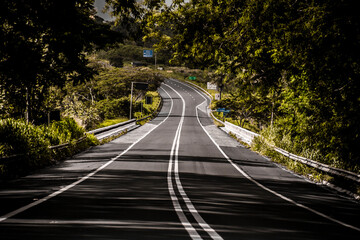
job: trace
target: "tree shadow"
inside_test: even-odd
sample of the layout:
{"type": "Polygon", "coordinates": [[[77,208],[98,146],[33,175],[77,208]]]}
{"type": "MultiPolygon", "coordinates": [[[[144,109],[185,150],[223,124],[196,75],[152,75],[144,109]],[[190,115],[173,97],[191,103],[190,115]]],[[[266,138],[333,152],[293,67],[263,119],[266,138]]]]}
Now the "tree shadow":
{"type": "MultiPolygon", "coordinates": [[[[0,232],[3,239],[81,239],[189,239],[174,210],[169,193],[167,178],[168,174],[169,150],[154,149],[139,149],[135,148],[92,177],[58,196],[17,215],[0,224],[0,232]]],[[[346,239],[358,239],[357,233],[300,208],[260,188],[241,175],[221,171],[233,167],[223,158],[180,155],[179,159],[180,179],[186,193],[201,216],[212,227],[225,239],[338,239],[342,237],[346,239]],[[213,168],[218,168],[219,174],[207,174],[213,168]],[[205,170],[201,171],[186,166],[201,166],[205,170]]],[[[45,196],[91,172],[69,166],[90,163],[94,169],[108,161],[99,156],[90,159],[78,159],[74,162],[61,164],[55,168],[50,168],[30,177],[15,182],[6,189],[1,190],[0,204],[10,211],[45,196]]],[[[261,178],[261,182],[277,191],[314,208],[323,203],[327,205],[322,210],[334,209],[334,217],[344,217],[346,221],[358,224],[359,209],[357,204],[344,204],[331,193],[320,192],[317,187],[295,177],[282,179],[275,181],[273,177],[261,178]]],[[[277,166],[259,160],[240,158],[234,160],[242,166],[270,170],[277,166]]],[[[188,219],[192,219],[190,212],[186,210],[185,204],[181,203],[188,219]]],[[[100,148],[90,150],[94,153],[104,150],[100,148]]],[[[193,225],[201,232],[197,223],[193,225]]],[[[182,198],[176,189],[177,197],[182,198]]],[[[173,180],[174,188],[177,183],[173,180]]],[[[112,154],[117,153],[113,149],[112,154]]]]}

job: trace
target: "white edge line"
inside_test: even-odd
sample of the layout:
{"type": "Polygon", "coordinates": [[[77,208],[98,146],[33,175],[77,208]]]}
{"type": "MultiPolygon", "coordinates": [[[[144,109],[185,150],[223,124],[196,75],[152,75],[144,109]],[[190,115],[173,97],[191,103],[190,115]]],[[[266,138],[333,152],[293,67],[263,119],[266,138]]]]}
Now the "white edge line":
{"type": "MultiPolygon", "coordinates": [[[[360,228],[354,226],[333,218],[329,216],[311,208],[297,202],[275,191],[268,188],[255,180],[246,173],[228,157],[218,144],[215,141],[203,126],[200,121],[198,117],[198,106],[199,106],[204,103],[205,102],[203,102],[196,107],[196,111],[198,122],[205,132],[216,146],[222,154],[231,164],[234,168],[249,180],[261,188],[277,196],[282,199],[291,203],[299,207],[307,210],[313,213],[331,221],[339,224],[345,227],[353,229],[353,230],[360,231],[360,228]]],[[[207,101],[206,97],[196,89],[193,87],[184,83],[180,82],[182,84],[191,88],[204,98],[206,102],[207,101]]],[[[177,80],[172,80],[175,81],[177,80]]]]}
{"type": "MultiPolygon", "coordinates": [[[[14,216],[29,209],[42,203],[68,190],[88,179],[103,169],[108,166],[123,155],[127,153],[131,148],[143,139],[154,130],[168,119],[172,109],[172,105],[171,104],[171,108],[166,118],[152,129],[132,144],[125,150],[121,153],[115,157],[92,172],[83,177],[77,181],[74,182],[49,195],[31,203],[11,212],[8,213],[0,217],[0,223],[8,219],[9,218],[14,216]]],[[[163,90],[168,94],[170,98],[171,98],[169,94],[163,89],[161,90],[163,90]]]]}
{"type": "MultiPolygon", "coordinates": [[[[229,158],[221,148],[215,141],[203,126],[200,121],[198,115],[198,106],[204,103],[205,102],[203,102],[196,107],[196,113],[198,121],[200,125],[218,149],[222,154],[236,170],[249,180],[261,188],[277,196],[282,199],[291,203],[299,207],[307,210],[333,222],[337,223],[341,225],[352,229],[360,232],[360,228],[351,225],[343,222],[339,220],[335,219],[320,212],[304,205],[297,202],[263,185],[254,179],[245,172],[229,158]]],[[[196,89],[193,90],[197,91],[200,94],[196,89]]],[[[205,98],[204,95],[203,98],[205,98]]]]}

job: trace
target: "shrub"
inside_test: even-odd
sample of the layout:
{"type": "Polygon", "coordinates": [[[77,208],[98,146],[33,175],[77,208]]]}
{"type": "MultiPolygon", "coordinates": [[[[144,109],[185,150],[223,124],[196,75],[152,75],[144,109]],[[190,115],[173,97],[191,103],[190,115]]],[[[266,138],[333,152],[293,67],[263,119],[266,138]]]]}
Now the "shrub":
{"type": "Polygon", "coordinates": [[[7,119],[0,120],[0,157],[3,158],[0,167],[0,177],[5,178],[11,178],[25,174],[34,169],[49,165],[53,162],[53,159],[58,160],[72,155],[87,148],[92,145],[96,145],[99,143],[95,137],[91,135],[87,135],[86,139],[80,142],[76,141],[83,136],[85,132],[83,128],[79,127],[73,119],[66,118],[58,122],[54,122],[49,126],[36,126],[28,124],[21,120],[7,119]],[[50,146],[58,145],[64,143],[69,143],[68,147],[61,149],[49,149],[50,146]]]}
{"type": "Polygon", "coordinates": [[[129,114],[129,110],[130,106],[129,97],[121,97],[123,98],[108,100],[109,99],[102,100],[97,103],[97,108],[100,110],[100,114],[101,118],[105,119],[109,119],[116,118],[120,116],[126,116],[129,114]]]}
{"type": "Polygon", "coordinates": [[[11,119],[0,120],[0,144],[2,147],[2,156],[19,155],[24,155],[23,158],[27,159],[28,166],[31,168],[36,166],[40,166],[45,165],[48,159],[50,159],[50,152],[48,147],[50,144],[49,140],[45,138],[45,135],[41,128],[33,126],[32,124],[26,124],[24,121],[11,119]]]}

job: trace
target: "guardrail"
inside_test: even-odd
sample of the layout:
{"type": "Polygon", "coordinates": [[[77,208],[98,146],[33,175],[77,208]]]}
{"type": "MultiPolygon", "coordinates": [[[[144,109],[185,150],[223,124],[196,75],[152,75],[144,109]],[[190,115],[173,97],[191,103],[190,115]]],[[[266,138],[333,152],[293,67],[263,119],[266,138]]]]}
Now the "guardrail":
{"type": "MultiPolygon", "coordinates": [[[[66,148],[67,147],[71,144],[69,143],[65,143],[61,144],[52,146],[49,146],[49,149],[53,150],[66,148]]],[[[80,143],[86,139],[86,136],[85,136],[81,137],[81,138],[77,140],[75,144],[76,144],[80,143]]]]}
{"type": "Polygon", "coordinates": [[[88,132],[89,134],[93,134],[99,139],[97,140],[101,140],[105,138],[120,134],[121,132],[133,130],[139,127],[138,123],[144,120],[155,117],[160,111],[162,107],[163,102],[161,96],[160,97],[160,101],[158,105],[156,110],[150,115],[146,117],[139,119],[132,119],[125,122],[123,122],[109,126],[93,130],[88,132]]]}
{"type": "Polygon", "coordinates": [[[155,118],[153,117],[157,116],[161,109],[163,105],[163,101],[161,96],[159,94],[160,100],[160,101],[158,105],[156,110],[151,114],[150,115],[143,118],[139,119],[136,120],[136,123],[138,123],[142,121],[146,120],[150,118],[155,118]]]}
{"type": "MultiPolygon", "coordinates": [[[[293,160],[298,161],[306,165],[314,168],[329,174],[339,176],[344,178],[348,180],[354,181],[360,184],[360,175],[352,172],[341,169],[336,168],[307,158],[296,155],[275,146],[272,146],[276,152],[277,152],[293,160]]],[[[259,134],[252,132],[248,130],[235,125],[226,121],[225,122],[225,127],[226,131],[230,132],[236,135],[236,137],[249,144],[253,141],[254,137],[260,136],[259,134]]]]}
{"type": "Polygon", "coordinates": [[[93,130],[88,132],[90,134],[94,134],[99,140],[116,135],[124,131],[128,131],[128,130],[136,128],[136,119],[132,119],[130,120],[116,124],[109,126],[93,130]]]}
{"type": "MultiPolygon", "coordinates": [[[[349,180],[360,183],[360,174],[358,174],[345,170],[333,167],[304,157],[298,156],[275,146],[272,146],[276,152],[277,152],[293,160],[298,161],[306,165],[334,176],[338,176],[343,178],[349,180]]],[[[211,111],[211,116],[217,121],[221,123],[226,127],[222,128],[227,132],[230,132],[236,135],[237,138],[246,143],[250,145],[255,137],[261,136],[258,134],[253,132],[235,125],[231,123],[226,121],[224,122],[215,117],[211,111]]],[[[204,92],[211,96],[207,91],[200,87],[188,81],[185,81],[200,89],[204,92]]]]}
{"type": "Polygon", "coordinates": [[[226,120],[224,124],[227,131],[231,132],[236,135],[236,137],[240,139],[244,142],[250,145],[252,142],[254,138],[259,136],[259,134],[252,132],[246,129],[242,128],[227,121],[226,120]]]}
{"type": "MultiPolygon", "coordinates": [[[[143,120],[156,116],[162,108],[163,101],[161,99],[156,110],[150,115],[142,119],[136,120],[137,119],[132,119],[128,121],[97,129],[88,132],[85,134],[94,134],[97,139],[101,140],[105,138],[114,136],[126,131],[126,132],[134,129],[141,126],[136,125],[138,121],[143,120]]],[[[25,154],[17,154],[13,155],[4,157],[0,157],[0,165],[5,165],[5,168],[10,169],[16,169],[12,175],[4,175],[4,179],[7,178],[15,177],[19,175],[26,174],[27,172],[21,170],[21,167],[27,164],[27,160],[28,159],[24,158],[25,154]]],[[[56,152],[56,151],[65,149],[82,142],[87,139],[86,135],[77,140],[76,142],[66,143],[61,144],[47,147],[51,150],[56,152]]],[[[0,175],[0,182],[2,178],[0,175]]]]}
{"type": "Polygon", "coordinates": [[[213,98],[211,94],[201,87],[191,82],[186,80],[186,82],[192,85],[200,90],[209,96],[212,101],[213,99],[213,98]]]}
{"type": "Polygon", "coordinates": [[[293,160],[298,161],[302,163],[322,171],[330,174],[342,177],[346,179],[360,183],[360,174],[358,174],[348,171],[341,169],[335,168],[319,162],[315,161],[287,152],[287,151],[277,147],[273,147],[275,151],[280,153],[285,156],[286,156],[293,160]]]}

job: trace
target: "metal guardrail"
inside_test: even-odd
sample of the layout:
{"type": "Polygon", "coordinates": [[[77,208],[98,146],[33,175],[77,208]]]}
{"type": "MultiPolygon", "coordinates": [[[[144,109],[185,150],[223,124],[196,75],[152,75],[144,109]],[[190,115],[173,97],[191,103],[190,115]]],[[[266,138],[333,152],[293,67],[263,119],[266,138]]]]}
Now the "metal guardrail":
{"type": "MultiPolygon", "coordinates": [[[[134,129],[141,126],[140,125],[136,125],[139,120],[131,119],[131,120],[124,122],[101,128],[90,131],[84,134],[93,134],[100,140],[120,134],[125,131],[129,131],[134,129]]],[[[17,166],[21,165],[26,164],[26,158],[22,158],[26,154],[17,154],[13,155],[4,157],[0,157],[0,165],[5,165],[11,168],[18,169],[17,166]]],[[[71,143],[65,143],[57,145],[47,147],[51,150],[60,150],[68,148],[71,146],[71,143]]],[[[156,116],[160,111],[162,107],[163,102],[161,98],[157,108],[152,114],[140,120],[143,120],[156,116]]],[[[75,143],[75,145],[87,139],[86,135],[78,139],[75,143]]]]}
{"type": "Polygon", "coordinates": [[[201,87],[191,82],[186,80],[186,82],[192,85],[200,90],[206,94],[210,97],[210,98],[212,102],[213,98],[211,94],[201,87]]]}
{"type": "Polygon", "coordinates": [[[275,151],[280,153],[285,156],[286,156],[293,160],[298,161],[302,163],[330,174],[342,177],[346,179],[360,183],[360,174],[358,174],[348,171],[341,169],[335,168],[319,162],[315,161],[287,152],[287,151],[277,147],[273,147],[275,151]]]}
{"type": "Polygon", "coordinates": [[[130,120],[116,124],[109,126],[93,130],[88,132],[90,134],[92,134],[97,135],[97,134],[105,132],[121,126],[122,126],[135,123],[136,121],[136,119],[132,119],[130,120]]]}
{"type": "MultiPolygon", "coordinates": [[[[355,182],[360,183],[360,174],[358,174],[345,170],[333,167],[304,157],[298,156],[275,146],[272,146],[275,151],[293,160],[298,161],[306,165],[327,173],[331,175],[336,175],[355,182]]],[[[249,144],[251,144],[254,138],[260,136],[259,134],[255,133],[226,121],[224,122],[215,117],[211,111],[211,116],[217,121],[223,124],[226,131],[230,132],[236,135],[236,137],[249,144]]],[[[200,87],[188,81],[185,81],[202,90],[204,92],[211,96],[207,91],[200,87]]]]}
{"type": "Polygon", "coordinates": [[[152,118],[156,116],[157,116],[161,109],[163,105],[163,100],[161,96],[159,94],[160,98],[160,101],[155,111],[151,114],[143,118],[139,119],[136,120],[136,123],[138,123],[142,121],[146,120],[150,118],[152,118]]]}
{"type": "Polygon", "coordinates": [[[97,139],[100,140],[117,135],[125,131],[128,131],[136,128],[136,119],[132,119],[127,121],[116,124],[109,126],[93,130],[88,132],[90,134],[94,134],[97,139]]]}
{"type": "MultiPolygon", "coordinates": [[[[275,146],[272,146],[276,152],[277,152],[293,160],[298,161],[306,165],[327,173],[331,175],[336,175],[355,182],[360,183],[360,175],[352,172],[341,169],[336,168],[307,158],[296,155],[275,146]]],[[[256,137],[260,136],[259,134],[252,132],[248,130],[235,125],[226,121],[225,122],[225,126],[226,130],[234,134],[243,141],[251,145],[252,140],[256,137]]]]}
{"type": "MultiPolygon", "coordinates": [[[[53,150],[66,148],[67,147],[71,144],[69,143],[65,143],[61,144],[52,146],[49,146],[49,149],[53,150]]],[[[86,138],[86,136],[85,136],[81,137],[81,138],[77,140],[75,144],[77,144],[85,140],[86,138]]]]}
{"type": "Polygon", "coordinates": [[[88,132],[90,134],[94,134],[99,140],[119,134],[122,132],[132,130],[138,127],[140,127],[136,124],[144,120],[151,118],[157,115],[161,109],[162,107],[163,101],[160,95],[160,101],[158,105],[156,110],[150,115],[146,117],[139,119],[133,119],[123,122],[109,126],[93,130],[88,132]]]}
{"type": "Polygon", "coordinates": [[[254,138],[259,136],[259,134],[252,132],[248,130],[235,125],[227,121],[226,120],[224,124],[226,129],[236,135],[236,137],[241,139],[243,141],[250,145],[252,142],[254,138]]]}

